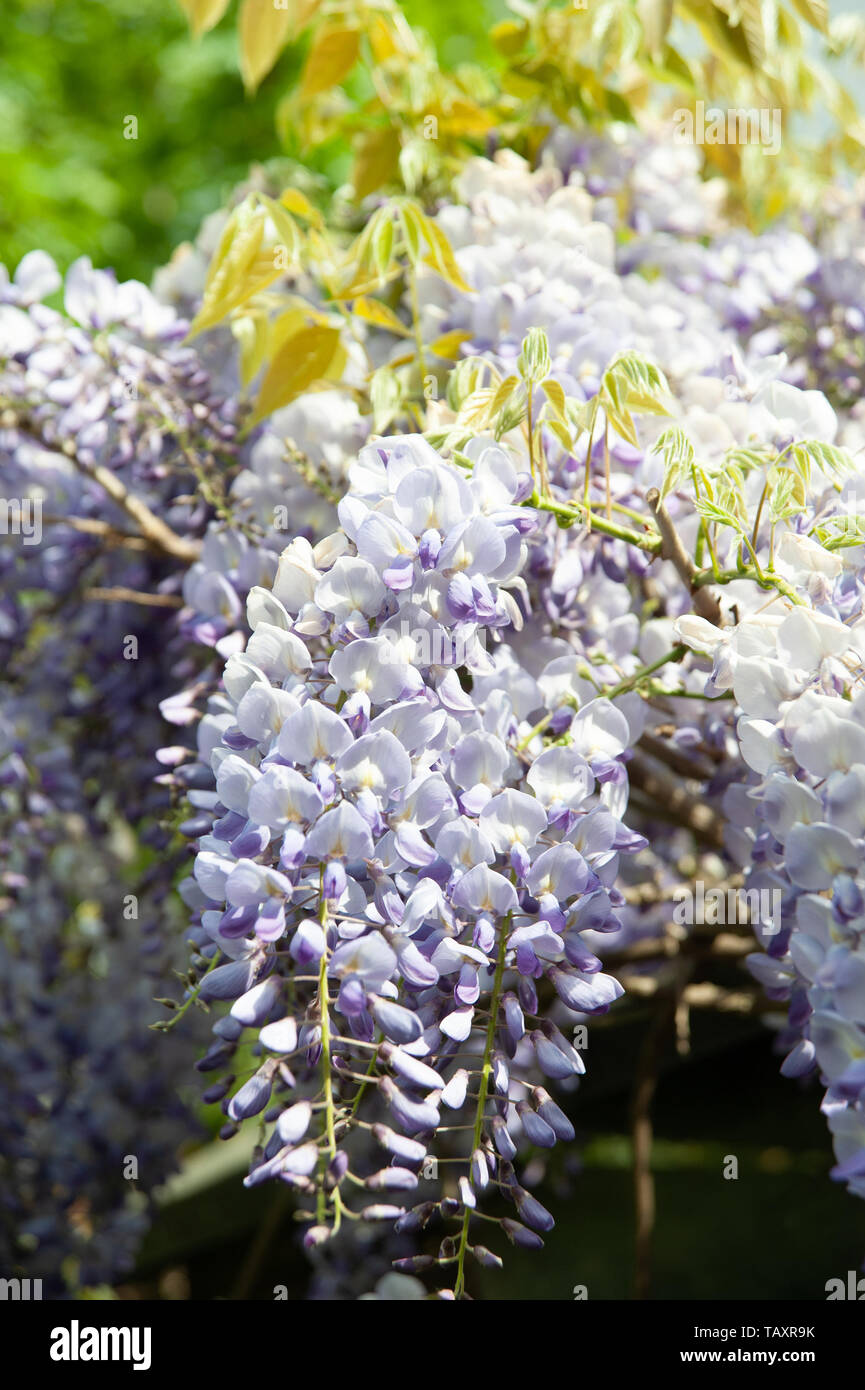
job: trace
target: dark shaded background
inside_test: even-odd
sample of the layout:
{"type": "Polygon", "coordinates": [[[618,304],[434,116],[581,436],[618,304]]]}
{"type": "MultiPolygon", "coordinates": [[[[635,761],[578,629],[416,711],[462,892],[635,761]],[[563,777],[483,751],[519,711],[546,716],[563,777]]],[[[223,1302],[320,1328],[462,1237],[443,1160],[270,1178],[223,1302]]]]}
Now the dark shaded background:
{"type": "MultiPolygon", "coordinates": [[[[865,1255],[865,1205],[827,1178],[833,1160],[827,1128],[819,1109],[821,1087],[791,1083],[780,1076],[769,1033],[762,1025],[728,1017],[694,1015],[691,1056],[679,1061],[669,1044],[654,1104],[655,1139],[653,1160],[657,1208],[650,1296],[656,1299],[826,1300],[825,1282],[859,1268],[865,1255]],[[738,1180],[722,1177],[726,1154],[739,1157],[738,1180]]],[[[577,1093],[566,1099],[555,1093],[577,1127],[583,1169],[572,1176],[564,1172],[565,1149],[557,1148],[546,1179],[533,1189],[558,1220],[542,1252],[514,1250],[489,1227],[482,1238],[506,1260],[503,1272],[470,1271],[470,1291],[480,1298],[572,1300],[574,1285],[586,1284],[589,1299],[627,1299],[634,1296],[634,1210],[630,1134],[630,1078],[645,1035],[649,1011],[641,1008],[630,1023],[593,1023],[586,1055],[588,1074],[577,1093]]],[[[275,1285],[286,1285],[290,1299],[306,1297],[308,1268],[287,1201],[268,1188],[245,1191],[237,1171],[208,1189],[165,1206],[142,1252],[136,1277],[120,1291],[121,1297],[272,1298],[275,1285]]],[[[429,1232],[429,1253],[435,1253],[443,1231],[439,1226],[429,1232]]],[[[230,1143],[222,1147],[228,1163],[230,1143]]]]}

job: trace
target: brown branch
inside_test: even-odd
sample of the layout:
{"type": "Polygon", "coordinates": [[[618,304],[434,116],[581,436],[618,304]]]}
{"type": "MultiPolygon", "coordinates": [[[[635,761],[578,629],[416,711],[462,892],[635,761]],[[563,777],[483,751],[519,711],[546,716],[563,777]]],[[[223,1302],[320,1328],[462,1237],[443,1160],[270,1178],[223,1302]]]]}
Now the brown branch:
{"type": "Polygon", "coordinates": [[[138,497],[129,491],[117,476],[103,465],[85,465],[75,454],[64,449],[64,453],[83,474],[100,485],[110,498],[120,506],[135,522],[142,536],[154,546],[175,559],[191,565],[199,558],[201,550],[200,542],[186,540],[178,535],[167,525],[138,497]]]}
{"type": "MultiPolygon", "coordinates": [[[[786,1010],[784,1005],[768,999],[758,990],[735,990],[725,989],[708,981],[701,981],[687,986],[681,993],[681,1002],[689,1007],[753,1015],[777,1013],[786,1010]]],[[[660,978],[645,974],[633,974],[619,971],[618,977],[626,992],[635,999],[651,999],[669,987],[669,977],[660,978]]]]}
{"type": "Polygon", "coordinates": [[[643,760],[636,756],[627,764],[630,785],[639,790],[652,805],[653,814],[690,829],[698,840],[714,848],[723,848],[723,835],[720,821],[712,809],[692,796],[670,779],[649,769],[643,760]]]}
{"type": "Polygon", "coordinates": [[[657,488],[651,488],[646,495],[646,501],[657,523],[662,541],[660,557],[671,562],[691,594],[695,611],[705,619],[716,626],[721,627],[721,607],[719,598],[711,588],[695,585],[696,567],[685,550],[679,535],[657,488]]]}
{"type": "Polygon", "coordinates": [[[177,609],[183,607],[183,600],[179,596],[166,594],[148,593],[121,586],[107,588],[95,587],[86,589],[83,595],[84,599],[114,602],[128,602],[143,606],[157,607],[177,609]]]}
{"type": "Polygon", "coordinates": [[[693,780],[704,781],[713,774],[714,768],[698,761],[675,745],[667,742],[649,731],[645,731],[638,741],[636,746],[652,757],[668,766],[680,775],[693,780]]]}
{"type": "Polygon", "coordinates": [[[642,1300],[649,1297],[651,1270],[652,1237],[655,1223],[655,1188],[651,1165],[653,1134],[651,1110],[664,1048],[674,1021],[690,967],[680,965],[666,998],[660,1003],[645,1037],[638,1061],[631,1107],[631,1123],[635,1212],[635,1297],[642,1300]]]}
{"type": "Polygon", "coordinates": [[[61,525],[84,534],[92,535],[104,539],[109,546],[114,545],[133,550],[142,551],[150,549],[151,545],[145,538],[123,531],[109,523],[93,518],[85,518],[69,515],[46,515],[42,518],[44,525],[61,525]]]}
{"type": "Polygon", "coordinates": [[[135,522],[142,538],[159,551],[187,564],[193,564],[201,555],[201,542],[187,540],[180,536],[151,510],[145,502],[127,489],[118,476],[101,464],[86,465],[76,453],[73,444],[68,440],[60,444],[46,439],[38,425],[30,418],[20,413],[13,402],[8,402],[3,398],[0,405],[16,426],[27,431],[38,444],[54,453],[60,453],[69,460],[78,471],[98,484],[135,522]]]}

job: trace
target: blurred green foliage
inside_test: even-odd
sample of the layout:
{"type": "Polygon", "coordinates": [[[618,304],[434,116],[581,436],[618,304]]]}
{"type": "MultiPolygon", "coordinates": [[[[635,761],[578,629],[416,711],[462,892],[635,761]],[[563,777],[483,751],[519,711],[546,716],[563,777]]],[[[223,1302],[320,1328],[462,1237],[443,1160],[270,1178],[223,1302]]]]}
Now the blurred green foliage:
{"type": "MultiPolygon", "coordinates": [[[[300,67],[300,47],[289,48],[253,99],[244,96],[237,63],[236,6],[232,6],[218,28],[197,42],[189,36],[186,18],[174,0],[7,0],[3,7],[4,68],[0,94],[0,260],[13,267],[26,252],[39,246],[54,256],[63,270],[79,255],[88,254],[96,265],[114,265],[120,277],[147,280],[180,241],[193,237],[203,216],[222,205],[232,188],[246,176],[250,164],[279,155],[274,109],[300,67]],[[138,139],[123,138],[128,116],[138,118],[138,139]]],[[[431,33],[446,65],[489,56],[486,31],[507,10],[502,0],[483,0],[468,8],[457,0],[408,0],[404,7],[409,20],[431,33]]]]}

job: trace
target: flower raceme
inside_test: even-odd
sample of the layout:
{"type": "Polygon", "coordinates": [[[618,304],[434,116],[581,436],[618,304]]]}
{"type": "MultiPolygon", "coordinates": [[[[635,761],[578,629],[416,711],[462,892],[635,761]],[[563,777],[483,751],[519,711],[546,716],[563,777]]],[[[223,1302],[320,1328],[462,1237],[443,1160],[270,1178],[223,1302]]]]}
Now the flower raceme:
{"type": "Polygon", "coordinates": [[[518,1183],[512,1165],[520,1133],[547,1148],[573,1133],[569,1121],[539,1083],[542,1077],[571,1083],[585,1068],[580,1055],[548,1016],[553,998],[571,1020],[606,1011],[622,991],[583,938],[584,928],[615,930],[617,853],[642,845],[608,807],[610,785],[620,806],[624,744],[600,736],[625,718],[605,699],[583,708],[553,745],[530,735],[546,706],[541,685],[517,664],[505,633],[521,626],[525,601],[524,571],[538,521],[531,510],[516,504],[522,482],[500,449],[484,448],[470,478],[415,436],[363,448],[339,511],[342,530],[313,547],[299,539],[283,550],[272,591],[253,587],[247,599],[251,641],[225,664],[224,692],[201,724],[216,778],[212,832],[203,838],[184,896],[199,909],[201,955],[212,963],[198,986],[201,1000],[232,1000],[203,1068],[227,1065],[248,1027],[258,1031],[256,1067],[239,1085],[214,1087],[232,1127],[255,1114],[272,1126],[255,1155],[247,1183],[276,1177],[317,1196],[308,1241],[318,1244],[350,1214],[347,1191],[396,1193],[398,1200],[364,1206],[365,1218],[394,1218],[399,1230],[426,1224],[434,1208],[459,1228],[443,1245],[440,1263],[456,1265],[455,1290],[461,1293],[475,1207],[492,1184],[515,1204],[520,1221],[503,1227],[519,1243],[536,1244],[553,1219],[518,1183]],[[448,1143],[455,1124],[472,1131],[453,1194],[412,1212],[402,1206],[439,1135],[448,1143]],[[353,1172],[353,1140],[371,1127],[384,1158],[373,1172],[353,1172]]]}
{"type": "MultiPolygon", "coordinates": [[[[861,580],[856,563],[823,554],[830,583],[818,587],[819,608],[796,607],[787,613],[754,615],[723,634],[696,618],[678,620],[680,636],[713,655],[712,689],[733,688],[740,713],[737,724],[742,759],[754,775],[750,790],[741,784],[729,788],[724,810],[737,829],[729,844],[746,868],[750,885],[774,890],[781,900],[780,930],[766,922],[754,926],[762,950],[747,957],[748,967],[773,1000],[790,1000],[788,1024],[778,1039],[786,1052],[782,1073],[796,1078],[817,1072],[827,1087],[823,1103],[838,1158],[831,1177],[865,1197],[865,738],[865,700],[857,687],[865,649],[861,580]]],[[[814,576],[812,548],[799,537],[786,546],[791,579],[804,597],[814,576]]]]}

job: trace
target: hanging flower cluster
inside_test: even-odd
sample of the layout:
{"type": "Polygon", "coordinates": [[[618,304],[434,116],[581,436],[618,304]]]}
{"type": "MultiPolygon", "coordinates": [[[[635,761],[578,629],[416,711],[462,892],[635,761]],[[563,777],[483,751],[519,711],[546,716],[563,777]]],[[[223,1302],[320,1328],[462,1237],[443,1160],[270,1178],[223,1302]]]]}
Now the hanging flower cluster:
{"type": "Polygon", "coordinates": [[[195,1055],[196,1031],[166,1042],[150,1031],[154,996],[167,996],[182,952],[176,915],[167,905],[179,858],[157,823],[166,810],[164,793],[154,785],[153,751],[162,738],[158,704],[188,672],[174,622],[182,571],[196,558],[209,507],[203,497],[188,499],[212,455],[231,466],[235,405],[213,390],[194,350],[181,345],[187,325],[137,283],[122,284],[80,260],[66,274],[63,312],[43,303],[62,286],[47,255],[31,253],[11,279],[0,274],[0,458],[3,524],[0,540],[0,812],[2,1001],[0,1005],[0,1183],[0,1261],[6,1274],[42,1279],[46,1297],[113,1281],[130,1268],[149,1219],[150,1197],[176,1165],[178,1150],[199,1128],[179,1089],[195,1055]],[[142,849],[153,861],[141,871],[142,849]]]}
{"type": "MultiPolygon", "coordinates": [[[[247,1184],[279,1179],[297,1191],[322,1289],[351,1285],[344,1271],[346,1231],[395,1226],[390,1252],[403,1276],[427,1270],[442,1297],[466,1294],[466,1257],[497,1266],[485,1228],[535,1247],[553,1220],[531,1193],[541,1156],[574,1133],[559,1101],[579,1083],[583,1024],[623,994],[615,958],[663,933],[692,836],[720,877],[731,860],[783,894],[781,924],[754,922],[764,952],[749,962],[774,999],[791,996],[787,1072],[820,1072],[842,1178],[863,1195],[861,871],[861,545],[853,452],[858,451],[855,211],[825,243],[785,228],[754,236],[725,224],[719,183],[700,181],[695,152],[631,135],[581,137],[554,131],[535,169],[509,151],[470,161],[433,221],[405,198],[377,207],[359,240],[341,321],[310,282],[297,323],[298,277],[254,261],[232,319],[247,384],[262,370],[259,403],[297,363],[277,348],[283,331],[332,354],[318,376],[241,437],[231,337],[218,324],[213,273],[177,262],[159,291],[187,306],[203,291],[201,352],[182,343],[187,322],[147,292],[78,263],[66,276],[65,315],[42,304],[60,280],[38,252],[0,285],[0,428],[5,490],[42,506],[43,542],[4,537],[0,638],[5,662],[0,801],[4,843],[23,844],[4,885],[15,907],[3,940],[13,1027],[2,1030],[14,1226],[26,1236],[11,1265],[36,1271],[74,1253],[84,1283],[112,1278],[146,1222],[119,1184],[99,1187],[100,1148],[147,1156],[142,1188],[157,1184],[189,1123],[172,1090],[194,1041],[165,1043],[142,1027],[170,960],[164,929],[117,921],[117,888],[94,871],[95,933],[68,893],[71,824],[105,848],[116,809],[157,852],[145,921],[151,923],[187,846],[166,848],[152,815],[169,794],[175,826],[195,846],[195,872],[181,883],[195,946],[185,999],[164,1031],[207,1004],[219,1015],[199,1066],[230,1138],[245,1121],[259,1128],[247,1184]],[[822,303],[832,332],[813,354],[795,328],[822,303]],[[157,711],[197,743],[162,748],[152,784],[157,711]],[[60,1223],[39,1205],[43,1177],[71,1194],[60,1223]],[[98,1070],[116,1076],[111,1107],[98,1106],[98,1070]],[[53,1157],[46,1138],[61,1116],[67,1138],[53,1157]],[[377,276],[406,290],[374,301],[377,276]],[[131,633],[139,655],[120,659],[131,633]]],[[[637,985],[649,994],[664,962],[641,949],[637,985]]],[[[258,193],[242,218],[283,215],[258,193]]],[[[235,245],[213,226],[204,239],[217,253],[235,245]]],[[[291,211],[318,224],[295,191],[291,211]]]]}
{"type": "Polygon", "coordinates": [[[861,608],[862,587],[854,569],[801,538],[791,536],[786,550],[799,589],[806,594],[817,578],[822,603],[749,618],[727,633],[712,630],[698,619],[679,620],[684,639],[712,653],[714,687],[735,690],[741,757],[755,775],[753,788],[735,787],[728,792],[726,809],[738,831],[740,852],[751,886],[778,895],[781,912],[755,925],[762,952],[748,956],[748,966],[773,999],[790,1000],[789,1024],[781,1040],[789,1050],[781,1071],[794,1078],[817,1071],[827,1088],[823,1106],[834,1140],[838,1163],[831,1175],[865,1197],[865,897],[865,802],[865,708],[859,686],[865,654],[865,621],[861,608]]]}
{"type": "MultiPolygon", "coordinates": [[[[251,641],[225,665],[225,712],[211,712],[199,727],[217,777],[214,829],[200,844],[195,869],[203,954],[218,962],[201,981],[199,998],[235,1000],[203,1064],[208,1070],[230,1062],[246,1028],[257,1029],[263,1061],[237,1086],[217,1084],[230,1124],[262,1113],[273,1122],[247,1181],[280,1177],[305,1189],[321,1167],[329,1173],[309,1239],[322,1240],[341,1219],[354,1183],[375,1191],[414,1192],[431,1137],[466,1117],[472,1134],[455,1198],[438,1205],[460,1230],[440,1260],[456,1264],[459,1293],[475,1205],[492,1181],[513,1201],[524,1225],[504,1222],[510,1236],[533,1245],[553,1220],[520,1185],[514,1173],[515,1130],[546,1146],[573,1132],[540,1080],[578,1076],[584,1064],[567,1036],[542,1014],[538,992],[555,992],[572,1018],[606,1011],[622,990],[584,940],[584,930],[615,931],[617,855],[643,844],[619,819],[626,800],[627,719],[610,701],[598,698],[577,711],[547,704],[542,686],[517,661],[505,634],[523,622],[526,561],[537,519],[518,503],[530,484],[494,446],[480,450],[470,478],[411,436],[362,449],[340,509],[342,530],[313,547],[298,539],[283,552],[272,591],[252,589],[248,602],[251,641]],[[351,1169],[351,1131],[363,1120],[366,1096],[386,1166],[358,1174],[351,1169]],[[542,748],[537,724],[557,735],[542,748]],[[524,1098],[512,1104],[512,1082],[521,1086],[524,1098]]],[[[386,1204],[365,1208],[365,1215],[427,1221],[386,1204]]]]}

